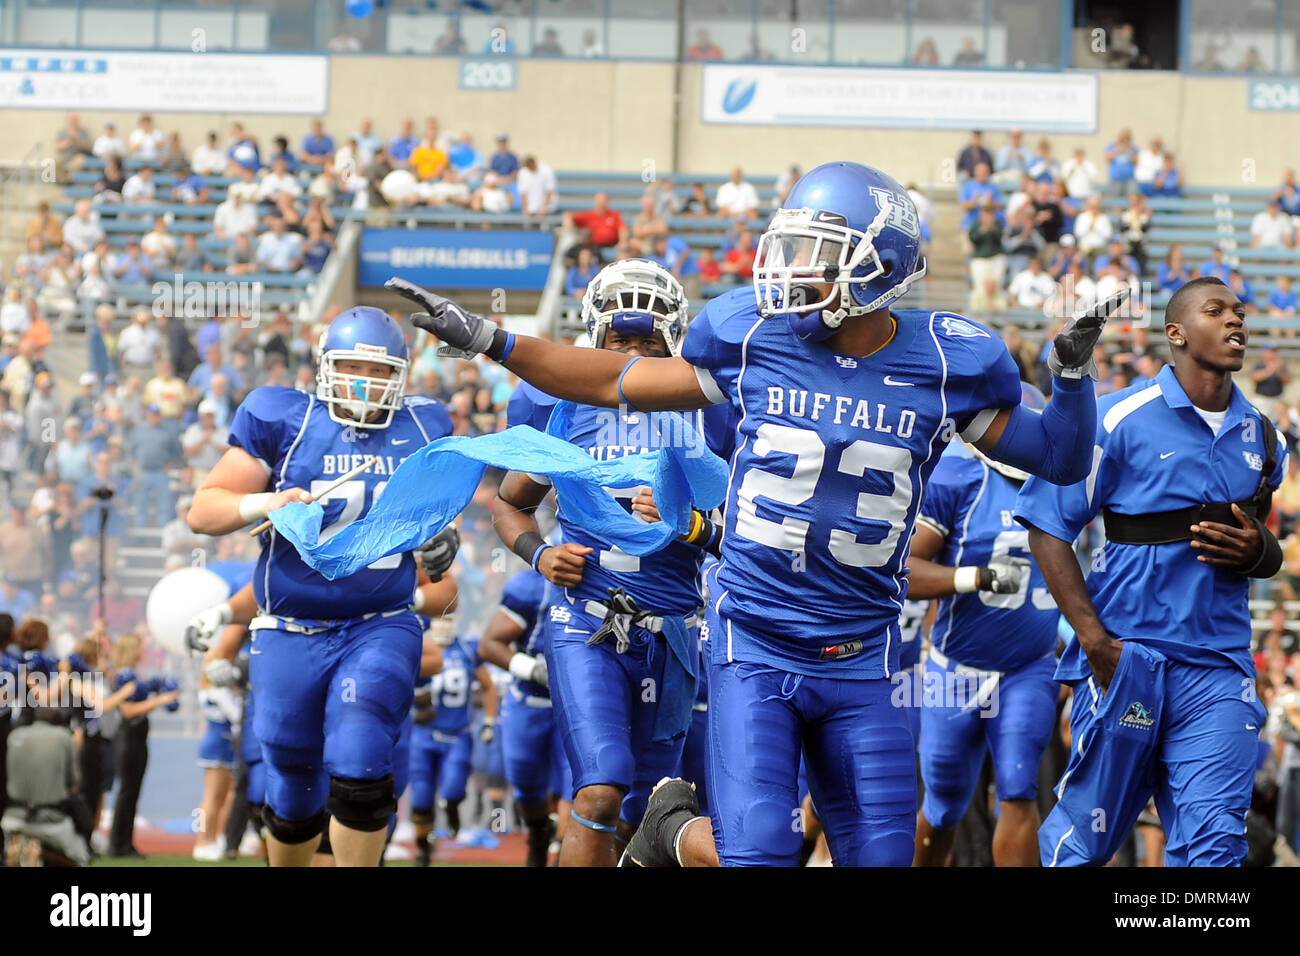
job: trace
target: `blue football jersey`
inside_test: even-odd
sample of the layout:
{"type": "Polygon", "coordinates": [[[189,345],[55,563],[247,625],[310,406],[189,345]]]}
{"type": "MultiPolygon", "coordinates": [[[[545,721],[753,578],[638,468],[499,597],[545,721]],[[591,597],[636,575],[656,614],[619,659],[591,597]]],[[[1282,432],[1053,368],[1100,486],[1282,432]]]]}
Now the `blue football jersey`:
{"type": "Polygon", "coordinates": [[[910,668],[919,662],[923,643],[921,628],[929,606],[929,602],[905,600],[899,619],[900,639],[901,645],[899,667],[904,670],[910,668]]]}
{"type": "Polygon", "coordinates": [[[522,380],[512,394],[507,405],[507,426],[529,425],[540,431],[545,431],[547,422],[558,399],[522,380]]]}
{"type": "MultiPolygon", "coordinates": [[[[675,540],[656,553],[639,557],[630,555],[582,527],[583,515],[570,512],[561,498],[557,513],[565,541],[594,548],[594,553],[586,557],[582,580],[576,587],[564,589],[570,602],[592,600],[608,603],[610,588],[623,588],[642,609],[660,613],[687,615],[701,606],[700,586],[701,548],[675,540]]],[[[600,461],[656,450],[659,438],[685,434],[672,420],[683,413],[669,412],[642,413],[577,405],[566,433],[562,437],[600,461]]],[[[641,486],[605,489],[631,512],[631,499],[641,486]]],[[[690,416],[697,436],[707,441],[700,413],[685,413],[690,416]]]]}
{"type": "MultiPolygon", "coordinates": [[[[515,574],[507,583],[503,591],[500,610],[512,619],[524,632],[524,637],[517,644],[517,649],[532,656],[546,655],[546,611],[551,603],[551,584],[539,573],[528,568],[515,574]]],[[[521,694],[539,697],[549,697],[549,689],[535,682],[515,679],[521,694]]]]}
{"type": "Polygon", "coordinates": [[[468,730],[472,721],[472,689],[476,670],[480,662],[478,654],[478,639],[458,637],[443,649],[443,666],[441,671],[429,679],[432,706],[436,708],[435,719],[425,727],[448,734],[455,734],[468,730]]]}
{"type": "MultiPolygon", "coordinates": [[[[1168,365],[1152,380],[1100,398],[1092,471],[1084,481],[1062,487],[1031,477],[1021,489],[1015,516],[1021,522],[1071,543],[1105,506],[1120,514],[1137,515],[1182,509],[1202,503],[1248,499],[1258,487],[1265,462],[1264,429],[1275,427],[1254,409],[1234,384],[1224,420],[1216,436],[1201,418],[1172,371],[1168,365]]],[[[1188,541],[1151,545],[1108,543],[1093,557],[1087,579],[1088,591],[1102,625],[1113,638],[1148,643],[1172,659],[1212,665],[1234,664],[1253,680],[1256,672],[1250,653],[1251,624],[1248,600],[1251,580],[1238,573],[1201,562],[1188,541]]],[[[1075,639],[1071,639],[1057,669],[1058,680],[1077,680],[1089,673],[1085,655],[1075,639]]],[[[1286,442],[1279,432],[1277,460],[1269,481],[1275,489],[1287,472],[1286,442]]]]}
{"type": "Polygon", "coordinates": [[[973,440],[983,434],[998,409],[1020,404],[1018,370],[1001,341],[982,326],[950,313],[907,310],[892,312],[898,327],[892,340],[869,358],[840,355],[823,344],[800,341],[785,317],[760,318],[751,289],[741,288],[713,299],[693,322],[684,341],[683,357],[695,367],[703,390],[714,402],[731,404],[738,418],[716,599],[718,613],[729,622],[728,633],[710,636],[716,658],[756,661],[795,672],[868,679],[890,676],[899,666],[899,618],[906,590],[905,561],[912,527],[928,478],[946,444],[958,433],[973,440]]]}
{"type": "MultiPolygon", "coordinates": [[[[947,596],[939,600],[931,636],[932,646],[953,661],[983,670],[1014,671],[1044,656],[1055,646],[1058,610],[1036,563],[1016,593],[1002,594],[980,591],[947,596]]],[[[992,559],[1009,555],[1031,560],[1027,530],[1013,519],[1019,486],[978,458],[943,455],[927,485],[918,520],[945,540],[934,561],[950,567],[987,565],[992,559]]]]}
{"type": "MultiPolygon", "coordinates": [[[[429,442],[452,433],[451,422],[440,402],[408,396],[387,429],[350,429],[331,420],[326,406],[311,395],[288,388],[267,386],[253,390],[236,411],[228,441],[261,461],[268,468],[268,491],[300,486],[316,494],[369,456],[377,456],[378,464],[335,490],[321,502],[326,511],[320,539],[325,540],[365,514],[384,489],[391,474],[407,456],[429,442]]],[[[411,602],[416,584],[415,560],[408,552],[382,558],[344,580],[331,582],[306,564],[293,547],[273,530],[266,534],[253,579],[258,607],[265,613],[307,620],[339,620],[405,607],[411,602]]]]}

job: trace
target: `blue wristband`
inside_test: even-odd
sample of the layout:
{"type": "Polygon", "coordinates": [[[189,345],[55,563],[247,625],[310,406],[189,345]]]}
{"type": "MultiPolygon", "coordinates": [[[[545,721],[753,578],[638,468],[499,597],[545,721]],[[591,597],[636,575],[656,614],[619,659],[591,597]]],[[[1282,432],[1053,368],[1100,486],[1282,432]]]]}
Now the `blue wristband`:
{"type": "Polygon", "coordinates": [[[645,356],[636,356],[629,361],[620,374],[617,387],[620,402],[630,411],[634,412],[638,410],[627,400],[623,390],[623,381],[628,371],[645,356]]]}
{"type": "Polygon", "coordinates": [[[529,563],[534,570],[538,570],[539,561],[542,554],[550,545],[543,543],[535,551],[529,563]]]}
{"type": "Polygon", "coordinates": [[[505,344],[500,355],[496,360],[500,363],[505,363],[508,359],[514,347],[516,339],[514,333],[507,332],[505,344]]]}

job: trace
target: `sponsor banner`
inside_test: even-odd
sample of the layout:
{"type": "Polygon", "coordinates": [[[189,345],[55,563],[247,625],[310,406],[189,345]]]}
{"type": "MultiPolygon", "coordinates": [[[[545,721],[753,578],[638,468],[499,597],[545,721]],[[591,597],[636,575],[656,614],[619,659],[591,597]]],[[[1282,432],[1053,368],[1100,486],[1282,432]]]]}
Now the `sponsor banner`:
{"type": "Polygon", "coordinates": [[[325,113],[328,105],[328,60],[326,56],[204,53],[116,52],[85,50],[43,50],[0,48],[0,106],[11,108],[175,112],[283,113],[288,114],[325,113]]]}
{"type": "Polygon", "coordinates": [[[705,123],[760,125],[792,125],[950,129],[1010,129],[1080,133],[1095,133],[1098,119],[1098,83],[1095,74],[1052,72],[787,67],[783,66],[705,65],[701,85],[701,116],[705,123]]]}
{"type": "Polygon", "coordinates": [[[445,289],[476,289],[541,290],[546,284],[553,256],[554,237],[550,232],[514,230],[396,229],[365,229],[362,234],[358,284],[367,288],[381,287],[391,276],[400,276],[422,286],[445,289]]]}

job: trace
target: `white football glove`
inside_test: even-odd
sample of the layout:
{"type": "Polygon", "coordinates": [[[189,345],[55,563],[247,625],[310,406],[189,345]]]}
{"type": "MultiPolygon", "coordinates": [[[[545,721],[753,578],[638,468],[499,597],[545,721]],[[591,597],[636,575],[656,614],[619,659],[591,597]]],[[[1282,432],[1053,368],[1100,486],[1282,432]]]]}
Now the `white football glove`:
{"type": "Polygon", "coordinates": [[[233,616],[233,610],[227,602],[205,610],[194,616],[187,625],[184,638],[187,649],[192,653],[202,654],[208,651],[215,636],[220,629],[231,623],[233,616]]]}
{"type": "Polygon", "coordinates": [[[519,680],[537,683],[544,687],[549,688],[549,679],[547,662],[544,656],[538,655],[536,657],[520,652],[513,655],[508,668],[510,673],[519,680]]]}

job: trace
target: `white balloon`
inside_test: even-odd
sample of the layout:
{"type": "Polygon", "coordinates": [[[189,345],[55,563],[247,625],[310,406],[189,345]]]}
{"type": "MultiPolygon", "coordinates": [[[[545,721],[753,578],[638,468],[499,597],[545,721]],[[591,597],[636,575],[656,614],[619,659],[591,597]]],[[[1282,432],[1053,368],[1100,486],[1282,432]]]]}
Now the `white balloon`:
{"type": "Polygon", "coordinates": [[[224,602],[230,596],[229,585],[219,576],[206,568],[188,567],[171,572],[158,581],[149,594],[146,605],[146,622],[155,640],[171,651],[182,654],[186,653],[184,637],[187,624],[197,613],[224,602]]]}

